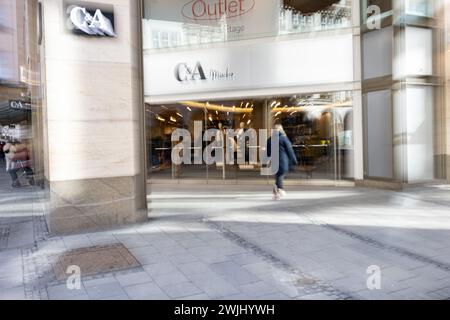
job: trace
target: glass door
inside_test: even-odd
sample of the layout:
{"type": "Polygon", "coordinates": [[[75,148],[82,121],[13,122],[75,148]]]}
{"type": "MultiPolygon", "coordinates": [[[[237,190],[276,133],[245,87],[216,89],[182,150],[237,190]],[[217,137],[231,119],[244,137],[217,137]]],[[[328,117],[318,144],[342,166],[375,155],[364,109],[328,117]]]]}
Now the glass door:
{"type": "Polygon", "coordinates": [[[149,174],[151,179],[162,180],[206,180],[207,169],[205,163],[196,163],[195,158],[203,159],[202,155],[205,144],[203,141],[203,136],[205,132],[206,112],[202,106],[196,105],[195,106],[182,103],[159,105],[146,105],[147,121],[147,132],[149,156],[149,174]],[[179,142],[172,142],[172,134],[177,129],[185,129],[189,134],[191,142],[189,148],[182,152],[190,152],[191,164],[175,164],[172,160],[172,153],[174,149],[179,142]]]}
{"type": "Polygon", "coordinates": [[[353,155],[352,102],[351,95],[345,92],[341,93],[297,95],[289,97],[275,98],[268,100],[273,124],[281,124],[293,146],[299,164],[285,179],[290,180],[331,180],[336,181],[353,177],[353,155]]]}

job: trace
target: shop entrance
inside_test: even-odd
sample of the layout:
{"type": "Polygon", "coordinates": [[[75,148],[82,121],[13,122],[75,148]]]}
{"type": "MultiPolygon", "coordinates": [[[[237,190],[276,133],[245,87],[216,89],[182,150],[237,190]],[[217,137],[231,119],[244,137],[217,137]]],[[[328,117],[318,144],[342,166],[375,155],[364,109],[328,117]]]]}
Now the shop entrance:
{"type": "Polygon", "coordinates": [[[258,131],[265,128],[270,136],[270,130],[274,124],[282,124],[293,145],[299,164],[288,176],[287,180],[292,183],[302,183],[306,181],[328,181],[332,183],[344,180],[353,180],[353,113],[351,92],[336,92],[317,94],[305,94],[281,97],[238,99],[222,101],[182,101],[174,103],[146,105],[147,129],[147,143],[149,180],[153,183],[173,181],[177,183],[185,181],[236,183],[272,183],[272,178],[261,174],[261,159],[254,161],[248,155],[253,151],[265,151],[267,141],[245,141],[245,163],[228,164],[227,161],[218,161],[211,165],[203,164],[175,165],[172,159],[172,151],[179,142],[172,142],[172,134],[177,129],[187,129],[193,138],[191,142],[191,154],[202,153],[209,142],[194,141],[195,137],[202,139],[206,130],[215,129],[225,132],[231,129],[236,133],[234,138],[225,137],[230,140],[219,144],[220,152],[224,159],[230,157],[227,153],[240,147],[239,140],[250,129],[258,131]],[[224,146],[234,145],[232,149],[224,146]]]}

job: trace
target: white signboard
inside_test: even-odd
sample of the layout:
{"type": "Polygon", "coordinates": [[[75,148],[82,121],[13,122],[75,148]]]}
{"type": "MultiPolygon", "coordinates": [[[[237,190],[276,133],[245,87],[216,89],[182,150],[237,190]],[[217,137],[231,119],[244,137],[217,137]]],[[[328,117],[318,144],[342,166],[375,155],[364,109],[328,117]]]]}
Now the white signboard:
{"type": "Polygon", "coordinates": [[[353,45],[352,34],[307,39],[266,42],[257,44],[225,44],[221,47],[201,50],[178,52],[170,52],[146,54],[144,57],[145,93],[147,97],[154,98],[165,95],[179,95],[206,92],[285,87],[290,86],[330,84],[353,81],[353,45]]]}
{"type": "Polygon", "coordinates": [[[278,0],[150,0],[146,1],[145,14],[146,19],[205,25],[211,26],[226,25],[229,38],[247,37],[254,34],[277,34],[279,27],[279,19],[280,9],[282,1],[278,0]]]}

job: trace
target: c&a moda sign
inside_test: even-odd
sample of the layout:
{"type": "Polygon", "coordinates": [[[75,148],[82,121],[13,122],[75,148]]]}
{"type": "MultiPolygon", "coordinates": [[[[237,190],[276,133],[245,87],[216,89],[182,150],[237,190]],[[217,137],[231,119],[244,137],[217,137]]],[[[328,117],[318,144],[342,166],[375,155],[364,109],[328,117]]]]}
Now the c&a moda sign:
{"type": "Polygon", "coordinates": [[[194,65],[190,65],[187,63],[178,63],[175,68],[175,77],[178,82],[185,82],[206,81],[210,80],[212,81],[233,79],[235,75],[228,67],[224,70],[212,69],[205,69],[201,63],[199,61],[194,65]]]}
{"type": "Polygon", "coordinates": [[[245,15],[254,9],[256,0],[191,0],[184,5],[182,9],[182,14],[186,19],[196,21],[216,21],[225,17],[228,19],[245,15]]]}

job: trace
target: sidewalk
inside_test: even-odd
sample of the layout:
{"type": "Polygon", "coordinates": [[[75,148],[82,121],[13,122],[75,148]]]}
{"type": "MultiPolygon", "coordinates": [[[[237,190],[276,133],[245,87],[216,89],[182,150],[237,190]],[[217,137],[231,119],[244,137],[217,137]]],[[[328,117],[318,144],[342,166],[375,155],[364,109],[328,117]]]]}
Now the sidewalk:
{"type": "Polygon", "coordinates": [[[150,197],[151,219],[148,224],[103,232],[45,239],[45,229],[36,226],[42,221],[37,213],[30,215],[33,205],[19,199],[25,196],[21,191],[14,192],[3,186],[0,204],[0,228],[17,225],[17,240],[9,240],[5,247],[0,248],[0,299],[450,299],[450,186],[421,189],[411,189],[404,193],[371,189],[291,187],[287,198],[279,202],[272,201],[270,190],[265,186],[154,186],[150,197]],[[125,257],[130,267],[117,271],[104,270],[95,274],[83,276],[81,290],[69,290],[64,279],[54,269],[64,259],[60,256],[69,253],[71,258],[94,270],[107,262],[91,258],[83,261],[80,257],[92,257],[104,249],[122,252],[114,263],[125,257]],[[367,286],[367,270],[371,265],[381,268],[381,290],[369,290],[367,286]],[[119,243],[127,249],[116,249],[119,243]],[[136,261],[128,256],[126,250],[133,255],[136,261]]]}

